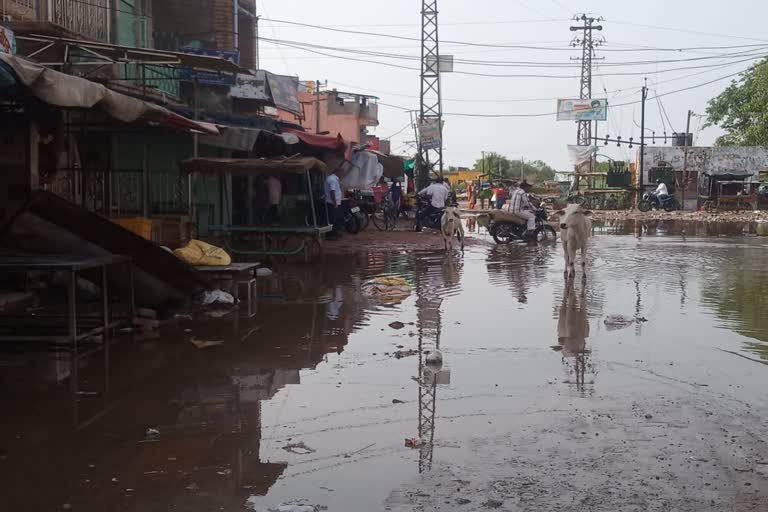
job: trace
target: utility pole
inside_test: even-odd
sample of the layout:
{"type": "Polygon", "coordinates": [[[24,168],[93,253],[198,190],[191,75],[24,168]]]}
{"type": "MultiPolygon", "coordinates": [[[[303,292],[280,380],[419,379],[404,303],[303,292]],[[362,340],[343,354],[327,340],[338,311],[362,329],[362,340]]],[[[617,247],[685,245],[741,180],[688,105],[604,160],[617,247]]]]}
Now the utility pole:
{"type": "Polygon", "coordinates": [[[439,135],[436,141],[431,140],[425,145],[420,132],[419,143],[419,161],[416,175],[417,185],[422,188],[428,184],[431,172],[437,169],[441,178],[443,174],[442,123],[442,113],[440,83],[440,59],[438,29],[438,19],[437,0],[422,0],[421,23],[422,28],[421,39],[421,77],[419,125],[423,127],[429,127],[434,134],[435,130],[439,135]]]}
{"type": "Polygon", "coordinates": [[[260,69],[260,59],[259,36],[259,22],[260,18],[258,14],[258,5],[256,0],[253,0],[254,26],[254,63],[256,70],[260,69]]]}
{"type": "MultiPolygon", "coordinates": [[[[583,14],[580,16],[575,16],[574,20],[582,22],[582,25],[570,26],[570,31],[574,32],[578,31],[582,33],[581,37],[577,36],[572,40],[571,45],[575,47],[581,46],[582,54],[580,58],[575,60],[580,60],[582,65],[580,84],[580,100],[590,99],[592,94],[592,63],[594,58],[594,49],[602,44],[603,40],[595,40],[593,37],[593,31],[602,31],[602,25],[595,25],[596,21],[598,24],[603,18],[596,18],[583,14]]],[[[578,121],[577,136],[577,145],[582,146],[590,146],[592,143],[592,121],[578,121]]],[[[576,171],[577,175],[575,179],[575,188],[578,189],[579,181],[578,175],[580,170],[578,165],[576,171]]],[[[589,170],[592,171],[592,157],[590,157],[589,170]]]]}
{"type": "Polygon", "coordinates": [[[520,165],[520,181],[522,182],[524,179],[524,157],[521,156],[520,165]]]}
{"type": "MultiPolygon", "coordinates": [[[[580,58],[582,65],[580,85],[580,99],[590,99],[592,91],[592,63],[594,56],[594,49],[602,44],[602,40],[595,41],[593,37],[593,30],[602,31],[602,25],[595,25],[595,22],[601,22],[602,18],[587,17],[585,13],[580,16],[573,19],[582,22],[582,25],[569,27],[571,32],[581,31],[583,35],[580,39],[578,36],[570,43],[575,47],[581,45],[582,55],[580,58]]],[[[583,146],[587,146],[592,144],[591,133],[591,121],[578,121],[577,144],[583,146]]]]}
{"type": "Polygon", "coordinates": [[[316,80],[315,89],[316,102],[316,106],[315,117],[316,115],[315,124],[315,133],[318,134],[320,133],[320,114],[321,110],[320,105],[321,99],[320,92],[321,82],[318,80],[316,80]]]}
{"type": "Polygon", "coordinates": [[[645,107],[647,96],[647,88],[644,84],[641,91],[641,135],[640,154],[638,174],[638,183],[639,193],[638,202],[643,193],[643,181],[644,163],[645,141],[645,107]]]}
{"type": "Polygon", "coordinates": [[[688,143],[690,130],[690,126],[691,118],[693,114],[693,110],[688,110],[685,136],[684,153],[684,157],[682,173],[682,204],[681,209],[685,211],[685,201],[686,191],[688,184],[687,166],[688,154],[688,143]]]}

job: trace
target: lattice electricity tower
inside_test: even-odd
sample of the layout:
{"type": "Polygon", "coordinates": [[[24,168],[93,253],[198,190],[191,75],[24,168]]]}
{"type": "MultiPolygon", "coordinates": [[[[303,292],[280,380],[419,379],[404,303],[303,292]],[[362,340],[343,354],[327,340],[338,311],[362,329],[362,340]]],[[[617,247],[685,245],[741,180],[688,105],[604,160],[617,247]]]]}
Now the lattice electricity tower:
{"type": "Polygon", "coordinates": [[[428,184],[431,172],[435,172],[442,176],[443,172],[442,125],[442,113],[440,83],[440,67],[441,63],[439,49],[437,0],[422,0],[422,18],[421,81],[419,125],[432,127],[432,131],[438,135],[426,141],[422,130],[419,137],[419,156],[416,175],[417,187],[422,188],[428,184]]]}
{"type": "MultiPolygon", "coordinates": [[[[580,58],[582,64],[580,90],[580,99],[590,99],[592,90],[592,64],[594,57],[594,49],[602,44],[603,40],[593,40],[593,30],[602,31],[602,25],[595,25],[603,20],[603,18],[588,17],[585,13],[580,16],[574,17],[574,20],[584,23],[579,26],[570,26],[572,32],[580,31],[584,34],[581,38],[577,36],[570,44],[574,47],[582,46],[582,55],[580,58]]],[[[592,144],[592,121],[578,121],[577,144],[581,146],[588,146],[592,144]]]]}

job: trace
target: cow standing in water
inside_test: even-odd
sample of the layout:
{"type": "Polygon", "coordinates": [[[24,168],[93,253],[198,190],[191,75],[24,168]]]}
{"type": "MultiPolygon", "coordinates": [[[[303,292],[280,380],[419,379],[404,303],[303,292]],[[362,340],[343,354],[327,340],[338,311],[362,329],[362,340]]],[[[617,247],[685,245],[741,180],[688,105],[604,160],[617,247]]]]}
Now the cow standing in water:
{"type": "Polygon", "coordinates": [[[578,204],[568,204],[566,208],[556,213],[560,219],[561,238],[564,252],[565,266],[565,272],[569,278],[575,276],[575,261],[577,249],[581,251],[581,264],[582,268],[585,272],[584,277],[586,277],[586,260],[588,245],[588,241],[591,236],[591,211],[585,210],[578,204]]]}

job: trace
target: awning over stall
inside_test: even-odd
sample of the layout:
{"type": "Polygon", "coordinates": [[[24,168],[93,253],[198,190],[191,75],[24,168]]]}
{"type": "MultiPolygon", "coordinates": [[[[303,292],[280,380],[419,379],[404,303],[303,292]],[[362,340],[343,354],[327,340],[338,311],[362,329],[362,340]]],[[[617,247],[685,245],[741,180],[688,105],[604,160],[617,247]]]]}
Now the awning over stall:
{"type": "Polygon", "coordinates": [[[368,150],[377,156],[379,161],[383,167],[383,175],[388,178],[402,177],[405,173],[405,159],[399,156],[387,155],[378,151],[368,150]]]}
{"type": "Polygon", "coordinates": [[[310,147],[322,150],[330,150],[339,154],[343,154],[347,159],[351,159],[351,146],[344,140],[340,134],[336,136],[311,134],[297,129],[285,128],[282,132],[296,135],[301,143],[303,143],[310,147]]]}
{"type": "Polygon", "coordinates": [[[238,174],[254,174],[285,173],[302,174],[308,171],[326,172],[327,166],[321,161],[312,157],[289,157],[284,158],[256,159],[200,158],[187,159],[181,162],[181,170],[186,173],[219,174],[227,173],[238,174]]]}
{"type": "Polygon", "coordinates": [[[5,54],[0,54],[0,65],[11,69],[19,83],[27,88],[32,95],[47,104],[64,108],[99,108],[117,120],[128,123],[135,122],[143,122],[178,129],[196,131],[208,134],[219,134],[215,125],[189,119],[160,106],[116,92],[100,84],[82,78],[61,73],[24,59],[5,54]]]}
{"type": "Polygon", "coordinates": [[[754,177],[755,173],[744,171],[735,170],[733,171],[727,171],[723,172],[709,171],[704,172],[703,175],[720,181],[731,180],[745,180],[754,177]]]}

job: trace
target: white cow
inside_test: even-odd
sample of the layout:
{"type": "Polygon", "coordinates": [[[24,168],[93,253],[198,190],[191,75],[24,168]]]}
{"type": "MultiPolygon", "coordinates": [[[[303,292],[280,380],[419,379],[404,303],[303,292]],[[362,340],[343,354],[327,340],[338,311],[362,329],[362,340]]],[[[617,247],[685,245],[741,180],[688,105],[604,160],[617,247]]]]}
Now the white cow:
{"type": "Polygon", "coordinates": [[[461,250],[464,251],[464,231],[459,212],[457,207],[445,207],[445,210],[441,218],[441,233],[443,237],[446,252],[453,251],[453,239],[455,235],[461,245],[461,250]]]}
{"type": "Polygon", "coordinates": [[[581,266],[585,271],[588,241],[591,235],[591,211],[585,210],[578,204],[568,204],[566,208],[555,213],[560,217],[561,238],[564,252],[565,264],[565,272],[570,277],[575,276],[575,259],[577,250],[581,250],[581,266]]]}

